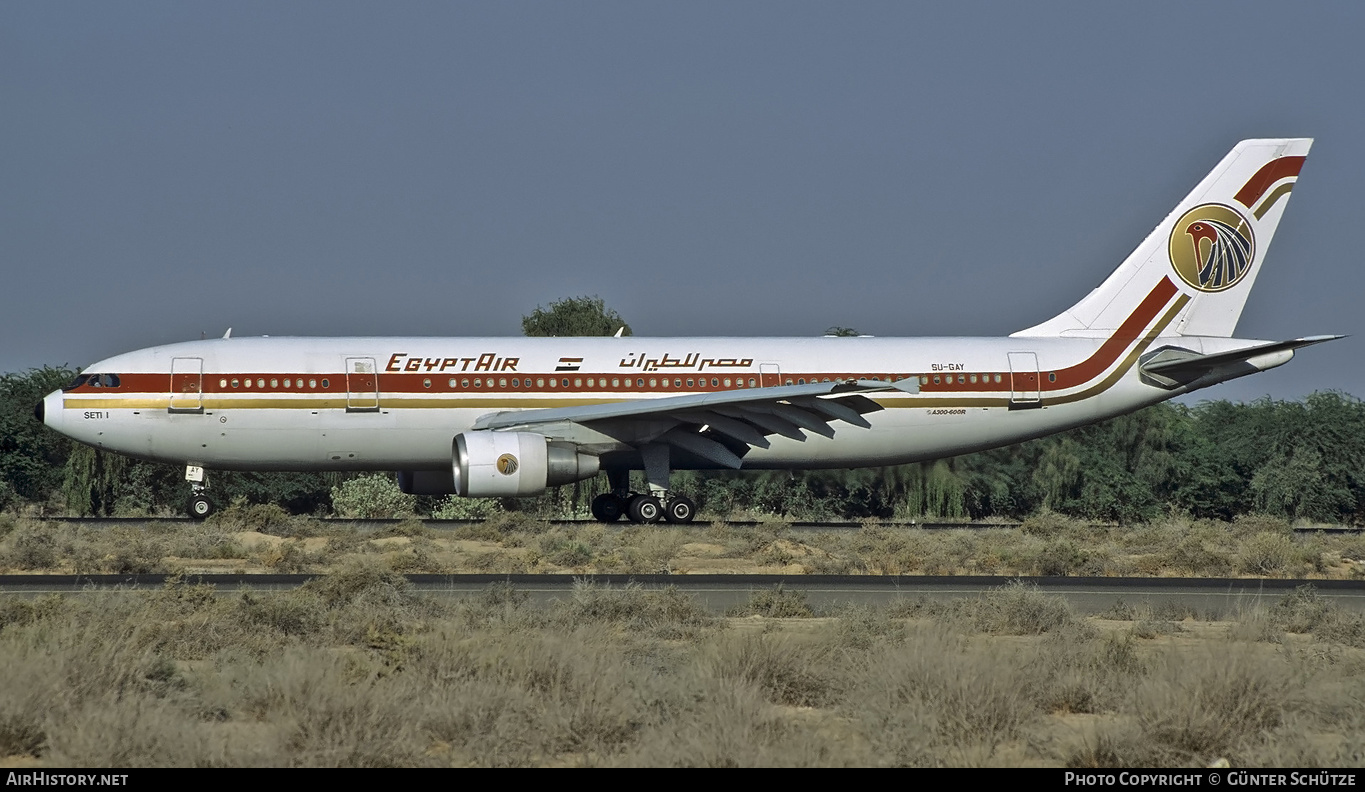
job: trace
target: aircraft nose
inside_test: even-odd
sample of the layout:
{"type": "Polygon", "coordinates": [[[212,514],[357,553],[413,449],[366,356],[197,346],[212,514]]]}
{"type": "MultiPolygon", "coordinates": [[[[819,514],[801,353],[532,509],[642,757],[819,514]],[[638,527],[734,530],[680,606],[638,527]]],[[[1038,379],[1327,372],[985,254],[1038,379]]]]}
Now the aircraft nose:
{"type": "Polygon", "coordinates": [[[45,423],[45,401],[39,401],[34,408],[34,413],[35,417],[39,423],[45,423]]]}

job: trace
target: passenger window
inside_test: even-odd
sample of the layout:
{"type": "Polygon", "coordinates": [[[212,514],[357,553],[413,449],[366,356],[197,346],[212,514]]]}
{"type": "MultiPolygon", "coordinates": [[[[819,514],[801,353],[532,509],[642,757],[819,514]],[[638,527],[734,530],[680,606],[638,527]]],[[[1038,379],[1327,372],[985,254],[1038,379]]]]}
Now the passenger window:
{"type": "Polygon", "coordinates": [[[499,378],[499,387],[503,388],[507,388],[507,378],[499,378]]]}
{"type": "Polygon", "coordinates": [[[613,378],[612,381],[612,387],[620,387],[620,383],[619,378],[613,378]]]}
{"type": "Polygon", "coordinates": [[[239,380],[234,378],[231,382],[231,387],[234,388],[238,388],[239,386],[239,380]]]}
{"type": "Polygon", "coordinates": [[[545,380],[542,378],[537,378],[536,383],[537,387],[544,387],[545,385],[545,380]]]}
{"type": "Polygon", "coordinates": [[[329,380],[324,378],[321,382],[322,389],[327,389],[330,385],[329,380]]]}
{"type": "Polygon", "coordinates": [[[589,388],[594,388],[595,386],[595,379],[593,378],[588,378],[587,383],[589,388]]]}
{"type": "Polygon", "coordinates": [[[226,388],[229,382],[225,379],[221,379],[220,382],[220,388],[226,388]]]}
{"type": "Polygon", "coordinates": [[[693,388],[694,386],[694,381],[692,378],[688,378],[687,381],[687,387],[689,388],[693,388]]]}
{"type": "Polygon", "coordinates": [[[1048,376],[1049,378],[1049,382],[1056,382],[1057,376],[1055,372],[1050,372],[1048,376]]]}
{"type": "Polygon", "coordinates": [[[487,387],[492,388],[494,387],[494,379],[490,377],[491,378],[487,378],[486,383],[487,387]]]}
{"type": "Polygon", "coordinates": [[[636,388],[644,388],[644,382],[643,378],[637,378],[636,383],[636,388]]]}
{"type": "Polygon", "coordinates": [[[711,386],[714,387],[718,387],[719,383],[717,378],[712,378],[711,381],[711,386]]]}
{"type": "Polygon", "coordinates": [[[994,382],[997,383],[1001,383],[1002,381],[1002,375],[998,373],[994,375],[994,382]]]}
{"type": "Polygon", "coordinates": [[[794,384],[792,379],[788,378],[787,380],[786,378],[785,384],[789,386],[794,384]]]}
{"type": "Polygon", "coordinates": [[[456,388],[457,384],[456,379],[452,378],[448,380],[448,387],[452,389],[456,388]]]}
{"type": "Polygon", "coordinates": [[[482,380],[480,379],[475,379],[473,382],[475,388],[481,388],[482,386],[482,380]]]}
{"type": "Polygon", "coordinates": [[[519,378],[514,378],[512,381],[512,387],[514,388],[518,388],[520,387],[520,383],[519,378]]]}
{"type": "Polygon", "coordinates": [[[933,381],[936,385],[941,383],[941,380],[940,375],[934,375],[933,377],[933,381]]]}
{"type": "Polygon", "coordinates": [[[974,384],[977,383],[977,375],[975,374],[971,374],[969,378],[970,383],[974,384]]]}
{"type": "Polygon", "coordinates": [[[311,388],[316,389],[317,385],[317,381],[314,379],[310,379],[309,382],[309,388],[311,388]]]}
{"type": "Polygon", "coordinates": [[[960,385],[961,384],[965,383],[965,375],[961,374],[957,374],[957,381],[960,385]]]}
{"type": "Polygon", "coordinates": [[[253,387],[252,386],[252,380],[248,378],[243,381],[244,383],[244,387],[249,388],[253,387]]]}
{"type": "Polygon", "coordinates": [[[651,388],[656,387],[657,384],[655,379],[652,377],[649,381],[649,384],[651,388]]]}

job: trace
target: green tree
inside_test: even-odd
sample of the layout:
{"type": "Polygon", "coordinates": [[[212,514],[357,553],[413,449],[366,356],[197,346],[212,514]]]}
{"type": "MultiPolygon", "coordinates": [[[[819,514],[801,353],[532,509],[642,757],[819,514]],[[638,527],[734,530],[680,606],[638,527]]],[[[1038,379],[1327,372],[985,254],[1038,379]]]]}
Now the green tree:
{"type": "Polygon", "coordinates": [[[854,328],[841,326],[832,326],[826,329],[824,335],[830,337],[856,337],[861,334],[854,328]]]}
{"type": "Polygon", "coordinates": [[[611,336],[622,330],[622,335],[632,335],[631,328],[617,312],[606,307],[602,298],[582,296],[566,298],[552,303],[546,308],[538,307],[530,314],[523,317],[522,323],[524,335],[533,337],[568,336],[611,336]]]}
{"type": "Polygon", "coordinates": [[[8,484],[7,489],[23,499],[33,501],[45,500],[62,486],[63,479],[62,470],[72,445],[70,441],[39,423],[34,417],[34,408],[44,396],[71,381],[77,372],[65,367],[43,367],[20,374],[5,374],[0,377],[0,480],[8,484]]]}

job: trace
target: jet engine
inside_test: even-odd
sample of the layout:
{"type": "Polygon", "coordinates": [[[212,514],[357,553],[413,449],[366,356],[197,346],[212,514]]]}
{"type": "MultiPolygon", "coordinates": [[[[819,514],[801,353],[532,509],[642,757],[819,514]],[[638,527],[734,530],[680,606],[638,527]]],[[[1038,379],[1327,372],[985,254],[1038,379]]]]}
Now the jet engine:
{"type": "Polygon", "coordinates": [[[579,451],[573,443],[549,441],[545,436],[533,433],[480,431],[457,434],[453,442],[452,473],[455,493],[463,497],[536,496],[550,487],[593,477],[599,472],[599,458],[579,451]]]}

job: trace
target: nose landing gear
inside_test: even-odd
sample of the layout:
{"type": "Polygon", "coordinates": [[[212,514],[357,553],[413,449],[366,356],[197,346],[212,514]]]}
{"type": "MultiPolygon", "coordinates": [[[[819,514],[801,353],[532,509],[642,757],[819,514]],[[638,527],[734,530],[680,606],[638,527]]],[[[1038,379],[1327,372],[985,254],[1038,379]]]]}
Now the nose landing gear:
{"type": "Polygon", "coordinates": [[[191,517],[202,520],[210,516],[217,509],[214,503],[207,495],[208,485],[205,478],[205,472],[203,468],[195,465],[187,465],[185,477],[191,484],[191,496],[188,503],[187,510],[191,517]]]}

